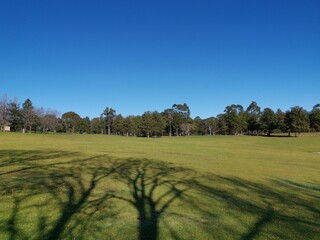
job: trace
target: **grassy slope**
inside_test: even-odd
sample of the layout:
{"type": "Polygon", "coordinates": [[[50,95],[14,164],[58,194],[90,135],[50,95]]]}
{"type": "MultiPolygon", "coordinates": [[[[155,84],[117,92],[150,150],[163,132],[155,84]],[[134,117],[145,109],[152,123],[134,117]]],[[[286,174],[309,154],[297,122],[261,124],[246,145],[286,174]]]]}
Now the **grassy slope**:
{"type": "Polygon", "coordinates": [[[211,239],[320,239],[320,153],[320,135],[310,134],[297,138],[238,137],[233,136],[164,138],[154,139],[91,135],[54,135],[0,134],[0,239],[115,239],[211,239]]]}

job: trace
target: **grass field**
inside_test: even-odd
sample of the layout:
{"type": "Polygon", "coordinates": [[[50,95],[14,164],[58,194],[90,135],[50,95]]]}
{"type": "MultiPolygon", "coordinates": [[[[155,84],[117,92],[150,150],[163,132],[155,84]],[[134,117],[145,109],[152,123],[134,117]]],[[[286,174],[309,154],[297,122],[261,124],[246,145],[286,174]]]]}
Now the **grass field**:
{"type": "Polygon", "coordinates": [[[94,135],[22,134],[0,133],[0,239],[182,239],[320,239],[320,134],[306,134],[299,138],[234,136],[141,138],[94,135]]]}

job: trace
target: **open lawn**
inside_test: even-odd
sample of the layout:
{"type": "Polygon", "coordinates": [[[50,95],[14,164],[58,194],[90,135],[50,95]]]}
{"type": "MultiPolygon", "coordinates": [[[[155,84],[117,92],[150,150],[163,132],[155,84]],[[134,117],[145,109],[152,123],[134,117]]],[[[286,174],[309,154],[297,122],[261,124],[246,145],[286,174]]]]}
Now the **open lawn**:
{"type": "Polygon", "coordinates": [[[299,138],[234,136],[141,138],[98,135],[20,134],[9,133],[0,133],[0,239],[182,239],[320,239],[320,134],[306,134],[299,138]]]}

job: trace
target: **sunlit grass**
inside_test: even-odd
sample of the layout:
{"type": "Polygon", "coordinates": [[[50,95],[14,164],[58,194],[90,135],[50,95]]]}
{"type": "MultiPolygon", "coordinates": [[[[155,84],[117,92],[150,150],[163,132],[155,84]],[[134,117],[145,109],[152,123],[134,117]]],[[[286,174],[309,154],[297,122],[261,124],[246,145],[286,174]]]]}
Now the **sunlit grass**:
{"type": "Polygon", "coordinates": [[[140,138],[99,135],[19,134],[1,133],[0,141],[0,239],[207,239],[320,239],[320,134],[304,134],[301,138],[232,136],[140,138]]]}

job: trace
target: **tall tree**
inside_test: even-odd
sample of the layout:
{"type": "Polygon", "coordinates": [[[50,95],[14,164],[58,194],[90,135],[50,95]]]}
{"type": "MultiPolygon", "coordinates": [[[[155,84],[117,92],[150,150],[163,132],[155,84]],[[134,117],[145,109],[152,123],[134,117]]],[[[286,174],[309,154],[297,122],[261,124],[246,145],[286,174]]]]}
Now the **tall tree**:
{"type": "Polygon", "coordinates": [[[267,131],[267,135],[270,136],[272,131],[276,128],[276,115],[273,110],[269,108],[265,108],[262,113],[261,118],[261,126],[262,130],[267,131]]]}
{"type": "Polygon", "coordinates": [[[168,108],[170,109],[165,109],[163,113],[162,114],[164,118],[166,125],[166,126],[168,133],[169,136],[172,136],[173,127],[173,123],[174,113],[172,108],[168,108]]]}
{"type": "Polygon", "coordinates": [[[257,103],[254,101],[253,100],[246,110],[247,123],[248,127],[249,134],[254,133],[258,134],[260,128],[260,124],[261,110],[257,103]]]}
{"type": "Polygon", "coordinates": [[[219,114],[217,117],[217,132],[221,135],[226,135],[228,130],[226,115],[227,114],[219,114]]]}
{"type": "Polygon", "coordinates": [[[295,136],[297,137],[297,133],[299,134],[303,131],[304,131],[308,130],[309,126],[309,120],[307,111],[302,108],[303,107],[296,106],[294,107],[292,107],[291,110],[286,112],[286,122],[288,126],[289,130],[289,137],[291,132],[295,132],[295,136]]]}
{"type": "Polygon", "coordinates": [[[9,103],[8,107],[9,117],[9,121],[11,129],[11,131],[21,131],[23,127],[22,112],[22,111],[19,104],[17,99],[15,98],[14,100],[9,103]]]}
{"type": "Polygon", "coordinates": [[[226,107],[224,111],[225,111],[225,115],[226,125],[227,125],[229,134],[238,134],[239,132],[242,133],[245,127],[245,120],[244,116],[243,107],[240,105],[233,104],[231,105],[226,107]]]}
{"type": "Polygon", "coordinates": [[[31,133],[32,127],[32,126],[35,122],[36,118],[36,114],[35,113],[34,108],[30,99],[26,99],[22,106],[22,113],[24,125],[25,129],[29,129],[30,134],[31,133]]]}
{"type": "Polygon", "coordinates": [[[106,107],[102,114],[104,120],[105,126],[106,126],[108,135],[112,134],[111,133],[111,126],[114,120],[115,120],[116,114],[116,110],[112,109],[113,108],[106,107]]]}
{"type": "Polygon", "coordinates": [[[144,135],[149,138],[151,136],[158,136],[162,135],[163,132],[165,127],[165,122],[161,115],[161,114],[156,111],[152,112],[148,111],[142,115],[141,122],[141,129],[144,135]]]}
{"type": "Polygon", "coordinates": [[[81,117],[76,113],[71,111],[64,113],[61,117],[62,122],[66,132],[71,133],[75,133],[76,128],[77,124],[81,121],[81,117]]]}
{"type": "Polygon", "coordinates": [[[283,133],[288,131],[288,127],[286,123],[286,113],[285,113],[280,109],[278,109],[275,114],[276,114],[276,128],[282,132],[283,133]]]}
{"type": "Polygon", "coordinates": [[[80,121],[78,121],[75,127],[75,131],[81,133],[90,133],[90,125],[91,123],[89,117],[84,117],[86,118],[81,118],[80,121]]]}
{"type": "Polygon", "coordinates": [[[5,93],[2,98],[1,100],[0,98],[0,131],[3,130],[6,125],[9,124],[9,109],[7,96],[5,93]]]}
{"type": "Polygon", "coordinates": [[[207,132],[209,132],[209,134],[210,136],[214,134],[215,134],[217,127],[217,119],[213,118],[215,117],[211,117],[204,120],[204,121],[207,132]]]}
{"type": "Polygon", "coordinates": [[[173,116],[173,126],[175,127],[176,131],[176,135],[179,135],[179,127],[182,133],[189,136],[191,128],[192,120],[190,117],[191,113],[189,107],[186,103],[183,104],[175,104],[172,106],[173,116]]]}
{"type": "Polygon", "coordinates": [[[314,106],[313,109],[310,114],[310,125],[313,130],[319,132],[320,130],[320,104],[318,104],[314,106]]]}
{"type": "Polygon", "coordinates": [[[91,125],[90,132],[96,134],[102,133],[103,131],[103,120],[102,122],[101,118],[93,118],[91,121],[91,125]]]}
{"type": "Polygon", "coordinates": [[[121,134],[123,134],[124,130],[123,125],[124,119],[122,115],[120,114],[118,115],[117,115],[112,123],[112,128],[113,126],[116,135],[121,134]]]}

